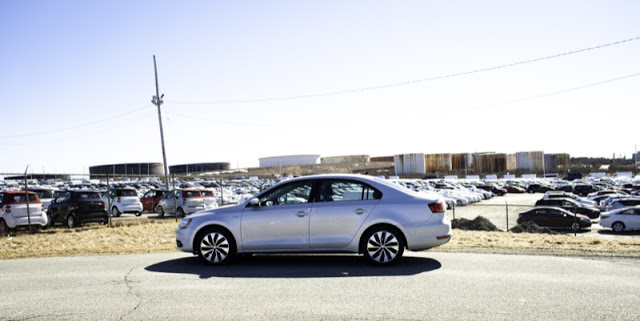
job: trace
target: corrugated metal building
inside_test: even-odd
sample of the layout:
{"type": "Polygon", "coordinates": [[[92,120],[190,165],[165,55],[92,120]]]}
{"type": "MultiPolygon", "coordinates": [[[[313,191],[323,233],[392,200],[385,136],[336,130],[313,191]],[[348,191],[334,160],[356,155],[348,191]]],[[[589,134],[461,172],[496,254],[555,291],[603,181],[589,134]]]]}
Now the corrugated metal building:
{"type": "Polygon", "coordinates": [[[541,151],[531,151],[529,152],[518,152],[514,155],[516,155],[517,169],[520,170],[538,172],[542,172],[545,170],[544,165],[544,153],[541,151]]]}
{"type": "Polygon", "coordinates": [[[455,153],[457,154],[451,154],[452,170],[456,171],[460,171],[475,172],[474,158],[472,153],[455,153]]]}
{"type": "Polygon", "coordinates": [[[279,166],[302,165],[314,165],[319,163],[320,155],[291,155],[287,156],[279,156],[259,158],[260,167],[275,167],[279,166]]]}
{"type": "Polygon", "coordinates": [[[451,154],[426,154],[425,157],[425,168],[426,172],[452,171],[452,159],[451,154]]]}
{"type": "Polygon", "coordinates": [[[404,154],[394,155],[394,162],[395,170],[397,175],[407,175],[424,174],[426,173],[425,160],[425,153],[415,153],[413,154],[404,154]]]}
{"type": "Polygon", "coordinates": [[[341,164],[343,163],[360,164],[369,162],[370,157],[368,156],[370,155],[348,155],[346,156],[339,156],[323,157],[320,159],[320,163],[323,164],[341,164]]]}

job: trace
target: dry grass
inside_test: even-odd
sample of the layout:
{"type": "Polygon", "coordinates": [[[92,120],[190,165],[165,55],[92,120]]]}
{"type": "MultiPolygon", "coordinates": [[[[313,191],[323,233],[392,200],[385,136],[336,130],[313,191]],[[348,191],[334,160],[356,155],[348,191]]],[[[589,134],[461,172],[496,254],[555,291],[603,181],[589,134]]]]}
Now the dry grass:
{"type": "MultiPolygon", "coordinates": [[[[57,228],[42,231],[32,234],[20,231],[9,237],[0,237],[0,259],[39,257],[119,254],[170,252],[175,251],[175,230],[177,223],[173,220],[133,220],[117,223],[120,225],[112,228],[100,225],[90,225],[75,229],[57,228]]],[[[451,241],[445,245],[433,250],[443,252],[464,252],[538,254],[601,257],[629,257],[640,258],[640,239],[608,239],[578,236],[496,232],[461,231],[456,229],[451,241]]]]}

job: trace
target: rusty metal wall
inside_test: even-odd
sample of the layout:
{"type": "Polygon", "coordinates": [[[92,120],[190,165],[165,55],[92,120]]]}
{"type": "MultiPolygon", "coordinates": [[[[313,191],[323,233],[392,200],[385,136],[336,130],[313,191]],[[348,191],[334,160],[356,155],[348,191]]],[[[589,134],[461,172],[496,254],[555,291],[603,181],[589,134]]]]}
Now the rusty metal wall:
{"type": "Polygon", "coordinates": [[[424,174],[426,173],[425,160],[425,155],[422,153],[416,153],[412,154],[404,154],[394,155],[394,162],[395,170],[397,175],[403,175],[424,174]]]}
{"type": "Polygon", "coordinates": [[[394,156],[380,156],[378,157],[370,157],[370,162],[394,162],[394,156]]]}
{"type": "Polygon", "coordinates": [[[423,157],[425,157],[425,168],[426,172],[450,171],[452,170],[452,159],[451,154],[427,154],[423,157]]]}
{"type": "Polygon", "coordinates": [[[475,172],[475,166],[473,154],[469,153],[458,153],[456,154],[451,154],[452,170],[456,171],[460,171],[475,172]]]}
{"type": "Polygon", "coordinates": [[[506,171],[508,172],[512,172],[517,170],[517,159],[515,154],[507,154],[506,157],[506,171]]]}

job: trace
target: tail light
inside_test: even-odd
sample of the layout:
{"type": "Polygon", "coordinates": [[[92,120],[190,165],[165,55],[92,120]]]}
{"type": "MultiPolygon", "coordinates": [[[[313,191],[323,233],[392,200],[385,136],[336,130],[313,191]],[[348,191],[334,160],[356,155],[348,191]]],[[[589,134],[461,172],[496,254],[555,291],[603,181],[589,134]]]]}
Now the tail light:
{"type": "Polygon", "coordinates": [[[432,203],[428,205],[432,213],[444,213],[446,209],[446,205],[445,204],[443,201],[437,201],[439,202],[432,203]]]}
{"type": "Polygon", "coordinates": [[[11,207],[10,205],[6,205],[5,208],[5,212],[7,213],[11,213],[11,207]]]}
{"type": "Polygon", "coordinates": [[[121,199],[119,196],[117,199],[117,203],[121,203],[121,199]]]}
{"type": "Polygon", "coordinates": [[[606,219],[610,218],[609,217],[608,215],[603,215],[605,216],[601,216],[601,220],[606,219]]]}
{"type": "Polygon", "coordinates": [[[75,211],[76,210],[80,207],[79,206],[78,202],[74,202],[72,207],[75,211]]]}
{"type": "Polygon", "coordinates": [[[43,204],[41,204],[41,212],[45,212],[45,209],[43,204]]]}

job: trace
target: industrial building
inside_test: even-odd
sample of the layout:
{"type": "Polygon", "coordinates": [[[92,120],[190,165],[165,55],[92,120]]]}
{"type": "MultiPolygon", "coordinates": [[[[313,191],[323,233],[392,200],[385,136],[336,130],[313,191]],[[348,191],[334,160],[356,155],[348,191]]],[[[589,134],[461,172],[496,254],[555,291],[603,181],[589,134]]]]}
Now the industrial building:
{"type": "Polygon", "coordinates": [[[217,162],[212,163],[198,163],[175,165],[169,166],[169,173],[179,175],[182,174],[188,174],[201,173],[221,171],[229,170],[231,166],[228,162],[217,162]]]}
{"type": "Polygon", "coordinates": [[[118,176],[161,176],[164,174],[163,169],[163,163],[122,163],[120,164],[112,164],[92,166],[89,168],[90,178],[93,179],[103,179],[107,174],[113,177],[118,176]]]}

